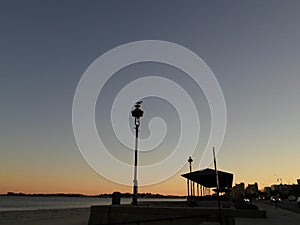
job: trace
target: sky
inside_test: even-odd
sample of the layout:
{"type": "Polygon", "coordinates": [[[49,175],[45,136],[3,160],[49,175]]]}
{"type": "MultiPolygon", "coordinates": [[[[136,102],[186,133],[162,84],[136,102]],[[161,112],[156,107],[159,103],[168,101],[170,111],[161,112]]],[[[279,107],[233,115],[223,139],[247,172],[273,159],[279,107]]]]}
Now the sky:
{"type": "MultiPolygon", "coordinates": [[[[217,151],[218,169],[234,173],[234,182],[257,183],[262,187],[277,183],[280,177],[283,183],[296,183],[299,178],[300,136],[300,62],[300,13],[300,2],[295,0],[281,1],[274,0],[258,1],[125,1],[64,1],[1,1],[0,14],[0,125],[0,194],[10,191],[29,193],[55,193],[59,192],[88,194],[109,193],[114,191],[131,192],[132,186],[121,184],[118,180],[125,177],[131,182],[134,171],[126,172],[105,164],[103,169],[116,176],[113,180],[98,172],[85,159],[73,133],[72,108],[76,88],[86,71],[97,58],[114,48],[127,43],[146,40],[157,40],[169,42],[185,47],[199,56],[210,67],[222,90],[226,104],[227,124],[223,143],[217,151]]],[[[135,80],[147,76],[165,77],[183,87],[194,102],[201,125],[201,131],[195,152],[193,168],[198,170],[200,160],[208,141],[211,127],[211,116],[208,102],[203,91],[184,71],[172,66],[156,62],[142,62],[127,66],[113,74],[106,83],[96,83],[103,86],[95,107],[95,120],[101,140],[112,156],[130,167],[133,162],[133,151],[119,140],[112,129],[111,111],[114,100],[123,87],[135,80]]],[[[139,152],[139,166],[155,165],[172,154],[185,123],[179,120],[181,113],[169,102],[156,96],[144,98],[143,109],[146,115],[142,118],[140,133],[142,139],[161,133],[161,123],[167,127],[165,138],[160,145],[149,151],[139,152]],[[158,119],[151,131],[151,118],[161,117],[165,123],[158,119]]],[[[185,162],[172,176],[165,171],[174,166],[170,164],[158,173],[138,174],[142,181],[144,176],[154,178],[160,174],[166,177],[164,181],[140,187],[139,192],[186,195],[186,181],[179,175],[188,172],[188,166],[185,162]]],[[[181,151],[187,162],[192,145],[188,142],[181,151]]],[[[126,122],[133,132],[133,124],[129,111],[120,122],[126,122]]],[[[137,94],[143,96],[149,87],[144,83],[137,94]]],[[[123,110],[132,106],[121,102],[119,109],[123,110]]],[[[99,166],[104,149],[99,149],[99,166]]],[[[166,86],[164,91],[174,96],[176,92],[170,92],[166,86]]],[[[178,97],[179,105],[183,105],[184,101],[178,97]]],[[[177,55],[183,62],[188,59],[177,55]]],[[[190,125],[190,138],[194,134],[190,125]]],[[[195,117],[189,120],[196,124],[195,117]]],[[[96,156],[93,162],[98,163],[96,156]]]]}

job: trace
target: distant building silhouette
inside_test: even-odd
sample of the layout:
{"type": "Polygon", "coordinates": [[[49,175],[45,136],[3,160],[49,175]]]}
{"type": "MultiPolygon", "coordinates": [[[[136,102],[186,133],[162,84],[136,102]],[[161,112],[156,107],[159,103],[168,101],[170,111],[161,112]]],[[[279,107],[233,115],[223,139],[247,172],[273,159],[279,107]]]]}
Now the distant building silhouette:
{"type": "Polygon", "coordinates": [[[253,184],[248,184],[247,188],[245,189],[245,193],[246,197],[250,198],[254,198],[258,197],[259,192],[258,188],[258,184],[256,182],[253,184]]]}
{"type": "Polygon", "coordinates": [[[278,195],[283,198],[287,198],[290,195],[300,196],[300,179],[297,179],[297,184],[285,184],[279,183],[281,184],[274,184],[270,186],[272,187],[265,187],[263,192],[269,196],[274,196],[278,195]]]}
{"type": "Polygon", "coordinates": [[[245,185],[242,181],[240,184],[236,184],[232,189],[233,198],[234,197],[239,196],[243,196],[244,194],[245,189],[245,185]]]}
{"type": "Polygon", "coordinates": [[[275,184],[273,185],[271,185],[271,195],[279,195],[284,198],[286,198],[290,195],[300,196],[300,185],[298,184],[278,184],[280,185],[275,184]]]}

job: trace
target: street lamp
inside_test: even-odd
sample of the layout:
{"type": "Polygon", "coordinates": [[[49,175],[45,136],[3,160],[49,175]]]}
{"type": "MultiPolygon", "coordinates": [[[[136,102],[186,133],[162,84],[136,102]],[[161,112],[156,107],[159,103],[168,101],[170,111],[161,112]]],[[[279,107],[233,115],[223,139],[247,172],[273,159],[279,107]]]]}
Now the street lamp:
{"type": "Polygon", "coordinates": [[[135,119],[135,137],[135,148],[134,167],[134,171],[133,188],[132,205],[135,206],[137,205],[138,187],[137,174],[137,162],[138,144],[138,135],[140,123],[140,119],[143,115],[144,112],[140,109],[141,105],[144,102],[142,101],[137,101],[135,105],[135,109],[132,111],[131,112],[132,115],[135,119]]]}
{"type": "MultiPolygon", "coordinates": [[[[188,181],[188,186],[190,186],[190,195],[191,197],[194,196],[194,182],[192,181],[189,183],[188,181]]],[[[188,160],[189,163],[190,173],[192,172],[192,164],[193,160],[191,156],[190,156],[188,160]]]]}

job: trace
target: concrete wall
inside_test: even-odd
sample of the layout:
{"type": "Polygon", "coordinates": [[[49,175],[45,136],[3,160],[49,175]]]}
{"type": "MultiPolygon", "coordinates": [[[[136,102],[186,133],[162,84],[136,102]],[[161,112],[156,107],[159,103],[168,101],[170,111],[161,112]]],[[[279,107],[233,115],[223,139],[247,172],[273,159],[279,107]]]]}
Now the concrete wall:
{"type": "MultiPolygon", "coordinates": [[[[90,216],[89,225],[119,224],[129,224],[127,225],[140,224],[138,225],[146,224],[153,225],[158,224],[162,225],[167,224],[174,224],[172,225],[181,224],[190,224],[188,225],[199,224],[205,221],[218,221],[218,209],[216,208],[183,207],[172,207],[138,206],[134,207],[129,205],[112,205],[110,206],[92,206],[90,216]]],[[[235,225],[234,210],[232,209],[222,209],[223,220],[225,225],[235,225]]]]}

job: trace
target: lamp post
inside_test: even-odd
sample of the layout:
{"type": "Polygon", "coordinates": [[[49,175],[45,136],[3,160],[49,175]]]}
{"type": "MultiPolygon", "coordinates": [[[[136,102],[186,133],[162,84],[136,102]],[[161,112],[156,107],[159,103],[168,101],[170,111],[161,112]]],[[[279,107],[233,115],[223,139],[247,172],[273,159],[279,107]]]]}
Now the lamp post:
{"type": "Polygon", "coordinates": [[[220,196],[219,194],[220,190],[219,178],[218,173],[216,159],[215,154],[215,150],[213,146],[213,157],[214,161],[215,173],[216,181],[217,197],[218,204],[219,214],[219,221],[221,225],[225,224],[223,223],[223,219],[221,207],[220,196]]]}
{"type": "MultiPolygon", "coordinates": [[[[190,185],[187,186],[190,186],[190,196],[192,197],[194,194],[193,186],[194,182],[192,181],[191,180],[190,185]]],[[[191,155],[188,160],[189,164],[190,174],[192,171],[192,166],[193,158],[192,160],[191,155]]]]}
{"type": "Polygon", "coordinates": [[[140,119],[143,115],[144,112],[140,109],[140,107],[142,103],[142,101],[138,101],[135,105],[135,109],[132,111],[131,112],[132,115],[135,119],[135,146],[134,165],[134,171],[133,188],[132,205],[135,206],[137,205],[138,187],[137,174],[137,163],[138,145],[138,135],[140,123],[140,119]]]}

